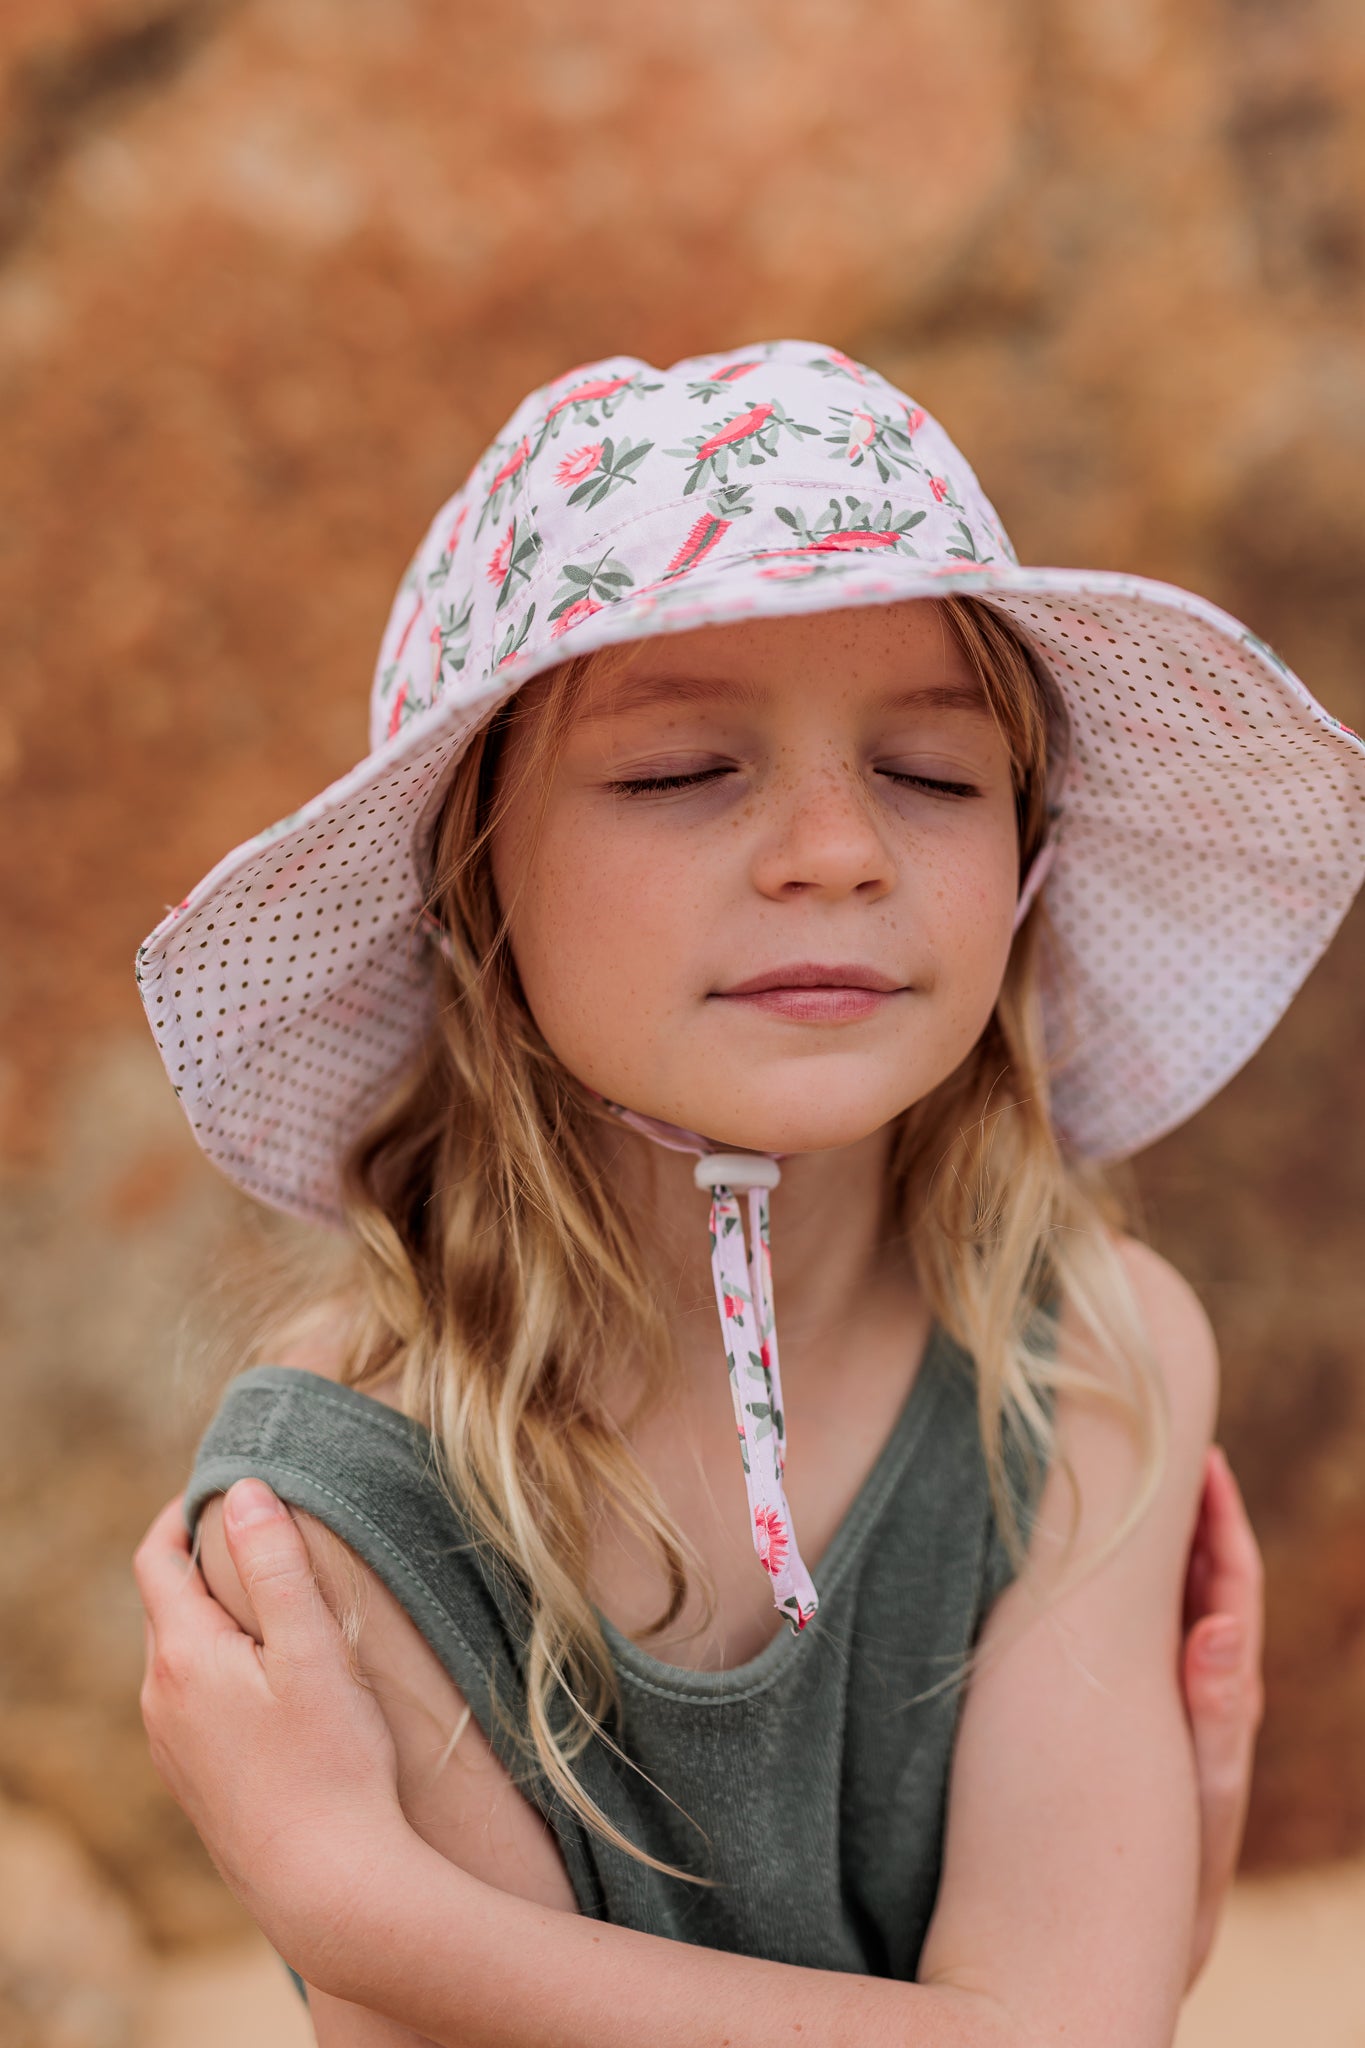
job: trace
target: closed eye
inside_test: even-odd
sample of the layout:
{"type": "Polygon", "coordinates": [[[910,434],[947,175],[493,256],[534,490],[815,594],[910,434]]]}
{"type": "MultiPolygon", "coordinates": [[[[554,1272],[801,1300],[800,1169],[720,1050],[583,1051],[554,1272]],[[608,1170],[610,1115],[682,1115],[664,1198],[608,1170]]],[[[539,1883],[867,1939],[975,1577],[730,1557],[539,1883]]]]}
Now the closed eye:
{"type": "Polygon", "coordinates": [[[934,778],[904,774],[888,770],[883,772],[900,784],[921,788],[952,797],[974,797],[980,793],[975,785],[934,778]]]}
{"type": "Polygon", "coordinates": [[[718,775],[730,772],[722,767],[687,775],[675,775],[624,781],[608,782],[605,787],[614,794],[633,795],[654,791],[664,791],[699,785],[718,775]]]}
{"type": "MultiPolygon", "coordinates": [[[[606,788],[614,794],[633,796],[651,792],[663,792],[698,786],[730,771],[723,766],[687,775],[665,776],[607,783],[606,788]]],[[[980,791],[973,785],[885,770],[891,780],[901,785],[919,788],[949,797],[960,798],[977,796],[980,791]]]]}

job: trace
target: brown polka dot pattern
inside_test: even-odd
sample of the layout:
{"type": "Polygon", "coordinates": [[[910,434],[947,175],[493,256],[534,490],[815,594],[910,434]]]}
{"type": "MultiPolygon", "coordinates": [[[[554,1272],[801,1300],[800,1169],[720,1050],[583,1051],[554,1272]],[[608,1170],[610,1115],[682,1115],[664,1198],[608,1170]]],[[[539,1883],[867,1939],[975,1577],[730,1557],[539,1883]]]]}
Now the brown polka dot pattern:
{"type": "Polygon", "coordinates": [[[374,678],[371,755],[301,810],[228,854],[138,949],[138,988],[171,1080],[204,1151],[238,1184],[274,1207],[335,1223],[338,1155],[417,1045],[431,1013],[430,957],[418,932],[422,827],[464,743],[519,684],[572,652],[710,623],[972,590],[1002,608],[1032,640],[1064,695],[1073,729],[1054,862],[1042,892],[1059,940],[1058,972],[1045,990],[1056,1124],[1076,1152],[1114,1159],[1148,1144],[1204,1104],[1261,1044],[1326,946],[1365,875],[1365,748],[1246,626],[1187,590],[1113,572],[1020,567],[972,471],[936,422],[869,370],[811,342],[776,342],[657,370],[627,358],[586,366],[531,395],[430,527],[396,598],[374,678]],[[863,490],[882,429],[891,482],[863,490]],[[726,467],[741,428],[749,456],[726,467]]]}

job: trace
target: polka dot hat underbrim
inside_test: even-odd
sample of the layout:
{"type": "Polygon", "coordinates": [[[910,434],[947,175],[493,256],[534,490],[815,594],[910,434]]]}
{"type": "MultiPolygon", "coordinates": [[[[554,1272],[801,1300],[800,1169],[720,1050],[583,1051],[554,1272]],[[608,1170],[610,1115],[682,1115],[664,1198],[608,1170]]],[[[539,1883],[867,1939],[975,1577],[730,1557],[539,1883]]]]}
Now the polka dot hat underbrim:
{"type": "Polygon", "coordinates": [[[373,684],[371,754],[302,809],[228,854],[157,926],[137,953],[138,986],[161,1054],[200,1145],[232,1180],[273,1207],[336,1224],[339,1157],[425,1034],[434,1012],[432,955],[420,931],[426,841],[440,795],[468,740],[530,676],[593,647],[710,624],[969,591],[1001,609],[1031,642],[1065,699],[1072,733],[1045,897],[1059,945],[1044,1001],[1057,1127],[1073,1151],[1106,1160],[1131,1154],[1180,1123],[1216,1093],[1262,1043],[1329,942],[1365,875],[1365,747],[1246,626],[1191,591],[1116,572],[1020,566],[973,472],[938,423],[873,371],[813,342],[782,341],[657,369],[629,357],[581,367],[530,395],[430,527],[396,596],[373,684]]]}

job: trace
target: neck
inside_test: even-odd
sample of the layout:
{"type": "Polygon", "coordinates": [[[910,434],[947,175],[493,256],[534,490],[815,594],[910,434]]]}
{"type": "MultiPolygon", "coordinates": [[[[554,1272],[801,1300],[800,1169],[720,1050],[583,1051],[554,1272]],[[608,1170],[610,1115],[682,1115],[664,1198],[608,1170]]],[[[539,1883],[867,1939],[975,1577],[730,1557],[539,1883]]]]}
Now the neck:
{"type": "MultiPolygon", "coordinates": [[[[885,1308],[893,1292],[908,1299],[915,1291],[901,1234],[888,1231],[882,1189],[894,1128],[889,1124],[847,1147],[781,1156],[781,1183],[769,1196],[774,1304],[780,1336],[784,1381],[789,1397],[805,1382],[841,1371],[852,1335],[885,1308]]],[[[618,1125],[603,1132],[603,1166],[638,1219],[649,1269],[658,1275],[658,1298],[665,1303],[688,1385],[710,1386],[718,1358],[717,1310],[706,1225],[708,1196],[694,1183],[695,1155],[667,1150],[629,1127],[618,1125]]]]}

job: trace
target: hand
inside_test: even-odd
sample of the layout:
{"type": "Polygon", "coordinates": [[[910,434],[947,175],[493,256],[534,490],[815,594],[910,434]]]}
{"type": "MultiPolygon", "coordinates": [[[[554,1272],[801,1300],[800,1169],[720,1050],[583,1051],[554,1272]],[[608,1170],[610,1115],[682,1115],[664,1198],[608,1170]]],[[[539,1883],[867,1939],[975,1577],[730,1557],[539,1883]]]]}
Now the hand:
{"type": "Polygon", "coordinates": [[[1182,1680],[1194,1743],[1201,1811],[1201,1848],[1199,1892],[1187,1989],[1194,1983],[1206,1961],[1240,1853],[1250,1789],[1253,1751],[1264,1705],[1261,1665],[1264,1624],[1263,1565],[1235,1480],[1220,1448],[1213,1446],[1206,1461],[1205,1488],[1187,1569],[1183,1619],[1182,1680]],[[1215,1662],[1210,1652],[1224,1638],[1229,1644],[1228,1660],[1215,1662]]]}
{"type": "Polygon", "coordinates": [[[317,1585],[301,1534],[284,1504],[261,1482],[243,1479],[226,1493],[222,1526],[233,1562],[254,1603],[263,1639],[259,1646],[213,1598],[192,1558],[178,1495],[155,1517],[132,1562],[145,1613],[146,1668],[140,1702],[155,1767],[197,1830],[225,1881],[282,1956],[313,1982],[321,1979],[367,1889],[412,1835],[399,1803],[395,1746],[379,1702],[352,1675],[344,1638],[317,1585]]]}

